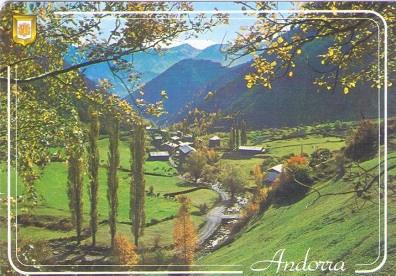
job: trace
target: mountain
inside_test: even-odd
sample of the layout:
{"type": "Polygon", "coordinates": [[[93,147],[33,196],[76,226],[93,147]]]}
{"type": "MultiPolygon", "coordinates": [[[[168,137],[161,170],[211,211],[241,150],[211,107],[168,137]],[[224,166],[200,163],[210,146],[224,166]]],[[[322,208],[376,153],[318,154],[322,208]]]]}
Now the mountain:
{"type": "Polygon", "coordinates": [[[145,85],[142,90],[144,91],[144,99],[149,102],[156,102],[161,100],[161,91],[165,90],[169,98],[164,103],[164,109],[170,113],[160,117],[158,123],[163,124],[188,103],[192,100],[196,93],[214,81],[219,79],[227,74],[232,69],[224,67],[219,63],[206,60],[185,59],[172,66],[163,73],[156,77],[145,85]]]}
{"type": "MultiPolygon", "coordinates": [[[[188,44],[182,44],[182,45],[164,50],[163,55],[160,55],[153,50],[149,50],[148,52],[141,52],[124,57],[127,60],[133,61],[134,67],[133,73],[134,72],[138,73],[141,79],[140,84],[146,83],[157,76],[176,63],[184,59],[190,59],[195,57],[203,51],[194,48],[188,44]]],[[[128,93],[125,88],[119,80],[119,79],[114,76],[109,68],[107,63],[103,62],[98,64],[92,65],[84,69],[84,75],[99,85],[98,79],[108,78],[114,85],[114,91],[110,91],[120,96],[124,96],[128,93]]],[[[78,56],[79,49],[75,47],[69,46],[69,52],[64,54],[67,63],[72,65],[72,60],[78,56]]],[[[82,57],[77,59],[80,63],[87,60],[82,57]]]]}
{"type": "Polygon", "coordinates": [[[195,58],[196,59],[210,60],[212,61],[221,63],[224,66],[234,66],[242,64],[247,62],[251,60],[253,58],[249,55],[245,56],[234,61],[232,60],[232,56],[228,56],[225,52],[225,47],[220,44],[216,44],[211,46],[210,46],[201,51],[195,58]]]}
{"type": "MultiPolygon", "coordinates": [[[[176,115],[175,122],[179,121],[196,107],[203,111],[221,113],[224,118],[230,115],[240,120],[245,119],[250,129],[258,129],[266,127],[294,126],[300,124],[308,124],[339,120],[358,120],[363,116],[367,118],[378,118],[378,103],[383,101],[378,95],[377,89],[373,88],[363,82],[357,84],[355,89],[346,95],[342,92],[342,87],[338,86],[333,94],[324,88],[318,92],[318,86],[313,84],[314,79],[322,75],[311,67],[319,68],[320,60],[318,56],[329,42],[322,40],[318,40],[304,48],[302,52],[307,54],[299,56],[295,61],[296,65],[293,77],[285,77],[274,81],[271,89],[258,85],[248,90],[246,83],[245,76],[254,70],[249,63],[236,67],[234,73],[225,75],[223,79],[219,79],[212,82],[218,86],[213,89],[214,94],[211,98],[204,101],[199,97],[179,114],[181,116],[176,115]]],[[[217,125],[229,127],[229,122],[221,121],[217,125]]]]}
{"type": "Polygon", "coordinates": [[[146,53],[142,52],[132,55],[134,67],[137,71],[144,72],[152,72],[158,74],[162,73],[170,67],[180,61],[184,59],[190,59],[194,58],[201,53],[201,50],[196,49],[188,44],[182,44],[182,45],[174,47],[164,50],[163,54],[160,57],[155,51],[151,50],[146,53]]]}

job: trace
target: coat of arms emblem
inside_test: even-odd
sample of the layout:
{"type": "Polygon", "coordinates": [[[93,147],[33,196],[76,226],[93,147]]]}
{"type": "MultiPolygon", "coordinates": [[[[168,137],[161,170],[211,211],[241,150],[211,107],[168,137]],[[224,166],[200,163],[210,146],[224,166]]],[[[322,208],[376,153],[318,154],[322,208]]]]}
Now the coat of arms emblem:
{"type": "Polygon", "coordinates": [[[18,43],[24,45],[24,46],[35,41],[36,37],[36,16],[30,15],[14,15],[13,18],[13,39],[15,43],[18,43]]]}

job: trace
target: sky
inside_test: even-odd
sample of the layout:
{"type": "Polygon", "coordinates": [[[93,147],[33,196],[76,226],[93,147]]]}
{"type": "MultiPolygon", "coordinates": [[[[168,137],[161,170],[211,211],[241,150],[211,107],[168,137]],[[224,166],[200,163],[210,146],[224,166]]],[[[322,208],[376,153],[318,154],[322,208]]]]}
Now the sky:
{"type": "MultiPolygon", "coordinates": [[[[203,49],[207,47],[215,44],[219,44],[226,43],[236,38],[236,34],[240,29],[241,26],[249,26],[255,21],[254,17],[243,16],[242,12],[237,14],[231,14],[230,17],[229,24],[227,25],[217,26],[213,28],[213,30],[207,33],[203,34],[197,39],[179,40],[174,42],[171,46],[176,46],[185,43],[189,44],[194,47],[198,49],[203,49]]],[[[220,11],[241,11],[241,5],[233,2],[226,2],[206,1],[204,2],[195,2],[194,7],[196,11],[212,11],[216,8],[220,11]]],[[[290,2],[278,2],[278,10],[286,10],[291,9],[292,6],[290,2]]]]}
{"type": "MultiPolygon", "coordinates": [[[[169,46],[172,47],[187,43],[198,49],[202,49],[215,44],[225,44],[229,41],[231,41],[236,38],[236,34],[240,29],[241,26],[250,26],[255,21],[255,17],[245,16],[242,13],[230,14],[229,24],[213,27],[212,30],[204,34],[200,34],[198,38],[191,39],[190,37],[187,41],[182,34],[179,39],[173,41],[173,43],[169,46]]],[[[230,2],[203,1],[205,2],[193,2],[195,12],[196,11],[215,11],[216,8],[219,12],[236,11],[241,11],[242,5],[230,2]]],[[[104,33],[103,37],[107,38],[109,33],[114,27],[114,20],[110,18],[107,18],[102,26],[102,30],[104,33]]],[[[292,6],[290,2],[278,2],[278,10],[289,10],[292,6]]]]}

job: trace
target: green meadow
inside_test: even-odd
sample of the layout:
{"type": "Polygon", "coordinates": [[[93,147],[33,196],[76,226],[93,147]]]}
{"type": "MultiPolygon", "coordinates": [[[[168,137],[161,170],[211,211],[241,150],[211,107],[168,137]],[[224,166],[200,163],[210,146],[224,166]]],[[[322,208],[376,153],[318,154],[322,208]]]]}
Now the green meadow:
{"type": "MultiPolygon", "coordinates": [[[[205,203],[210,207],[218,201],[219,197],[217,193],[208,189],[203,189],[190,192],[194,185],[180,180],[176,175],[177,170],[166,161],[145,161],[145,168],[146,192],[152,186],[154,195],[147,195],[145,208],[147,228],[142,240],[148,244],[152,243],[155,236],[160,234],[163,245],[168,245],[172,244],[173,219],[177,213],[180,204],[173,198],[164,197],[164,194],[177,192],[188,196],[192,201],[191,208],[192,218],[197,228],[205,221],[205,215],[198,215],[199,206],[205,203]]],[[[63,162],[51,162],[44,170],[41,178],[35,185],[40,199],[38,205],[31,210],[31,214],[35,221],[47,222],[52,221],[57,221],[70,218],[67,194],[67,164],[63,162]]],[[[127,142],[120,140],[120,168],[118,172],[119,184],[119,205],[117,231],[132,237],[129,215],[129,204],[130,174],[127,170],[130,166],[129,148],[127,142]]],[[[99,171],[99,189],[98,212],[99,216],[98,245],[109,246],[110,240],[109,227],[107,223],[109,209],[106,196],[107,190],[107,170],[105,166],[107,162],[107,156],[108,138],[98,140],[101,163],[99,171]]],[[[48,240],[56,238],[75,237],[75,230],[49,230],[43,227],[20,225],[18,227],[18,238],[33,240],[48,240]]],[[[86,174],[84,178],[85,186],[85,191],[83,199],[84,217],[84,229],[89,229],[89,216],[90,204],[88,192],[89,179],[86,174]]],[[[15,181],[15,172],[13,169],[12,178],[13,198],[23,194],[24,187],[22,181],[15,181]]],[[[21,203],[17,203],[14,213],[18,216],[26,213],[25,206],[21,203]]],[[[3,234],[1,239],[5,239],[6,229],[4,223],[0,229],[3,234]]],[[[2,184],[6,182],[6,174],[2,171],[0,180],[2,184]]],[[[0,210],[5,214],[7,206],[3,203],[0,210]]],[[[91,239],[87,238],[83,243],[89,244],[91,239]]],[[[7,193],[3,184],[1,192],[7,193]]]]}
{"type": "MultiPolygon", "coordinates": [[[[308,261],[322,261],[343,262],[345,266],[345,274],[350,275],[354,274],[356,270],[362,270],[379,266],[384,256],[383,246],[384,240],[384,210],[383,206],[384,202],[383,194],[378,187],[370,200],[357,199],[353,193],[345,194],[341,193],[352,190],[351,183],[345,178],[341,178],[318,183],[314,186],[322,195],[340,193],[341,194],[318,197],[317,192],[312,192],[301,200],[293,204],[280,206],[274,205],[263,213],[255,215],[242,231],[237,234],[229,243],[198,261],[198,265],[240,265],[245,275],[275,275],[278,267],[276,263],[259,273],[253,272],[251,268],[260,269],[266,268],[270,263],[256,263],[265,260],[279,259],[280,255],[274,256],[279,250],[284,249],[283,261],[293,262],[297,263],[304,260],[308,251],[308,261]],[[361,266],[357,264],[372,264],[373,265],[361,266]]],[[[382,272],[386,275],[393,273],[396,261],[393,257],[396,249],[396,242],[392,233],[396,233],[396,227],[394,223],[396,216],[395,193],[389,190],[387,201],[388,211],[388,257],[387,263],[382,272]]],[[[396,152],[392,149],[389,153],[388,175],[396,175],[396,152]]],[[[362,167],[367,170],[378,170],[379,162],[377,158],[363,163],[362,167]]],[[[297,275],[305,275],[309,273],[316,275],[321,275],[326,272],[317,271],[313,272],[302,271],[297,275]]],[[[278,274],[289,273],[282,264],[278,274]]],[[[374,184],[383,186],[383,177],[380,182],[374,184]]],[[[337,276],[340,272],[332,272],[337,276]]],[[[356,166],[352,170],[357,170],[356,166]]]]}

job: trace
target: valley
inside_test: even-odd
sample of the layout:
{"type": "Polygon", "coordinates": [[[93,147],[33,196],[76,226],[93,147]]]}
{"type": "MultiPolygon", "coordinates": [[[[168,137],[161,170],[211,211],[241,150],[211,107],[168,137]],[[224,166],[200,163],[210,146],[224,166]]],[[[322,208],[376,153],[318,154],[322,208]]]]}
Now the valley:
{"type": "Polygon", "coordinates": [[[395,46],[395,7],[387,2],[314,2],[222,2],[148,1],[50,2],[8,1],[1,5],[0,54],[0,183],[0,275],[96,274],[243,275],[347,275],[373,273],[393,275],[396,267],[396,141],[395,46]]]}
{"type": "MultiPolygon", "coordinates": [[[[381,234],[376,227],[376,205],[383,200],[374,194],[370,201],[356,197],[355,193],[341,194],[345,191],[350,191],[355,180],[346,174],[342,178],[331,166],[313,168],[314,188],[305,197],[276,201],[261,211],[250,211],[258,188],[253,171],[257,165],[263,169],[263,188],[268,184],[265,171],[294,155],[310,156],[311,161],[317,149],[329,149],[333,155],[345,147],[345,134],[357,127],[357,122],[338,122],[319,125],[249,131],[247,145],[266,149],[261,154],[245,155],[229,148],[229,134],[220,132],[211,135],[197,136],[195,141],[200,140],[205,146],[200,146],[201,150],[208,146],[209,138],[215,135],[222,141],[216,147],[217,162],[212,165],[220,169],[230,165],[240,168],[246,181],[245,189],[238,198],[238,202],[245,198],[245,202],[238,204],[236,199],[230,200],[229,193],[217,190],[220,183],[203,182],[206,176],[197,184],[185,170],[170,165],[179,163],[180,156],[172,155],[173,161],[145,161],[146,194],[146,228],[141,240],[144,252],[139,262],[143,266],[138,270],[152,269],[156,261],[155,254],[162,254],[160,270],[173,268],[173,246],[172,229],[179,205],[175,197],[184,195],[191,199],[191,218],[197,229],[199,244],[203,246],[196,250],[198,269],[214,268],[217,264],[228,264],[215,269],[231,271],[242,266],[245,274],[255,274],[250,266],[264,258],[270,258],[278,249],[279,244],[287,248],[287,258],[300,261],[308,248],[312,259],[325,258],[345,261],[347,271],[354,271],[349,263],[361,263],[372,256],[356,252],[371,252],[381,234]],[[316,190],[321,194],[341,193],[339,195],[318,197],[316,190]],[[231,219],[223,220],[232,213],[231,219]],[[330,245],[335,248],[328,251],[330,245]],[[350,248],[354,248],[354,253],[350,252],[350,248]]],[[[87,264],[101,265],[112,269],[111,254],[108,247],[110,242],[107,215],[109,211],[106,199],[106,166],[104,161],[107,151],[108,138],[104,136],[98,141],[101,160],[99,198],[99,223],[98,234],[100,238],[95,246],[91,246],[88,220],[89,208],[85,207],[84,237],[80,246],[75,246],[74,231],[70,222],[65,183],[67,182],[67,167],[64,162],[55,160],[48,165],[36,187],[39,198],[34,209],[17,202],[15,208],[16,235],[22,244],[31,244],[47,251],[47,260],[37,267],[42,271],[53,270],[52,265],[87,264]]],[[[128,136],[126,132],[121,135],[120,145],[119,190],[119,212],[117,222],[117,232],[131,237],[131,226],[129,216],[129,187],[130,183],[128,136]]],[[[154,138],[165,131],[147,129],[147,152],[155,151],[154,138]]],[[[366,168],[375,168],[379,161],[378,157],[360,165],[366,168]]],[[[14,199],[22,196],[23,184],[19,180],[14,199]]],[[[392,152],[389,157],[391,168],[395,168],[394,157],[392,152]]],[[[83,202],[89,203],[88,193],[84,193],[83,202]]],[[[357,166],[351,165],[347,170],[360,170],[357,166]]],[[[8,204],[3,202],[1,207],[4,213],[8,204]]],[[[394,147],[395,139],[390,139],[390,146],[394,147]]],[[[0,231],[6,232],[4,224],[0,231]]],[[[182,141],[184,135],[179,134],[182,141]]],[[[394,194],[388,199],[393,200],[394,194]]]]}

